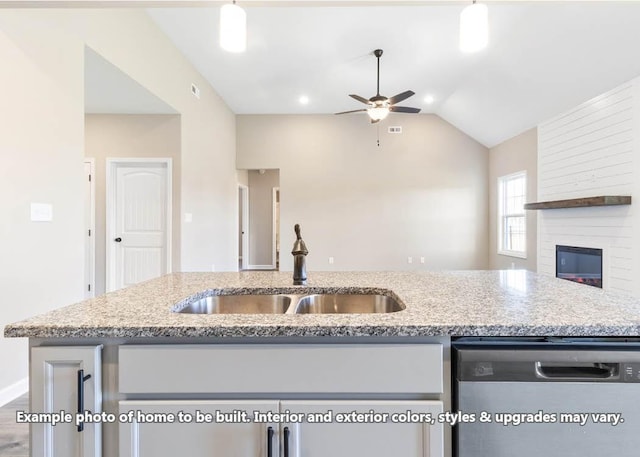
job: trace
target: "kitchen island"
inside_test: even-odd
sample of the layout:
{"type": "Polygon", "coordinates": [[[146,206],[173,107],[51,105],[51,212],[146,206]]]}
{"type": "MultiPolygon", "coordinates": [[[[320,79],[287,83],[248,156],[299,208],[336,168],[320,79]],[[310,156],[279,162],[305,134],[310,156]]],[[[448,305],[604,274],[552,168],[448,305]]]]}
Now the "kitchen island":
{"type": "Polygon", "coordinates": [[[5,337],[30,337],[31,356],[31,408],[33,412],[77,411],[74,424],[31,424],[32,455],[106,457],[199,455],[295,456],[354,455],[451,456],[450,422],[436,419],[451,410],[451,339],[458,336],[590,336],[628,337],[640,335],[640,300],[520,270],[441,272],[312,272],[306,286],[292,286],[291,273],[273,272],[211,273],[175,273],[6,326],[5,337]],[[372,314],[189,314],[173,312],[193,300],[212,295],[275,294],[356,293],[390,295],[406,308],[399,312],[372,314]],[[315,417],[320,423],[301,421],[296,417],[315,417]],[[94,423],[91,414],[107,414],[94,423]],[[354,424],[342,423],[356,417],[362,418],[354,424]],[[376,414],[387,419],[376,424],[376,414]]]}
{"type": "Polygon", "coordinates": [[[382,336],[554,336],[640,336],[640,300],[590,287],[521,270],[498,271],[414,272],[312,272],[307,286],[292,286],[291,273],[280,272],[202,273],[174,273],[4,327],[6,337],[53,338],[245,337],[382,336]],[[362,290],[369,293],[382,290],[392,292],[407,307],[403,311],[385,314],[269,315],[196,315],[170,312],[175,305],[188,298],[211,294],[357,292],[362,290]]]}

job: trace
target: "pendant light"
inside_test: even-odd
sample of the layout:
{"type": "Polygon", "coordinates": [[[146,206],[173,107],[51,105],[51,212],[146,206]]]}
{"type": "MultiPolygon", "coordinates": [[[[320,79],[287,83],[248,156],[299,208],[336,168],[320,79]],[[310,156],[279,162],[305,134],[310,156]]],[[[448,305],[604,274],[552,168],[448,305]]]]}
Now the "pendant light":
{"type": "Polygon", "coordinates": [[[246,36],[247,32],[246,21],[246,13],[234,0],[232,4],[222,5],[220,13],[220,45],[225,51],[238,53],[246,51],[246,36]]]}
{"type": "Polygon", "coordinates": [[[470,53],[479,51],[487,46],[489,33],[488,26],[488,9],[486,5],[478,3],[474,0],[472,5],[466,6],[460,15],[460,51],[470,53]]]}

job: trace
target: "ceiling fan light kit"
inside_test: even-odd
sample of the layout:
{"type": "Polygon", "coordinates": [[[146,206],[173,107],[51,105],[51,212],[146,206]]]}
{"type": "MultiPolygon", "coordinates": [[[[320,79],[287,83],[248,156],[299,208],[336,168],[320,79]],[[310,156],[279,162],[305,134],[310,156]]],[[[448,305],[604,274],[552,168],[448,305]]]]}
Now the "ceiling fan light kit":
{"type": "Polygon", "coordinates": [[[487,5],[478,3],[474,0],[473,4],[464,8],[460,15],[460,51],[470,53],[479,51],[485,48],[488,44],[489,29],[488,22],[488,10],[487,5]]]}
{"type": "Polygon", "coordinates": [[[375,121],[379,121],[384,119],[388,116],[389,112],[390,112],[388,107],[380,106],[382,107],[375,107],[367,109],[367,113],[371,119],[375,121]]]}
{"type": "Polygon", "coordinates": [[[236,5],[235,1],[231,4],[222,5],[220,12],[220,46],[225,50],[229,52],[238,53],[244,52],[246,49],[247,38],[246,13],[241,7],[236,5]]]}

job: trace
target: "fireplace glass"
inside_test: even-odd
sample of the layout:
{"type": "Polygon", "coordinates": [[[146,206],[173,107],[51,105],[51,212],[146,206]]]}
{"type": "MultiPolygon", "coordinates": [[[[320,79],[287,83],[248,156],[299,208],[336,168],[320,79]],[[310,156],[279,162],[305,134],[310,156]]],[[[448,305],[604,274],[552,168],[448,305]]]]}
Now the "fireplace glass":
{"type": "Polygon", "coordinates": [[[602,288],[602,249],[556,245],[556,277],[596,287],[602,288]]]}

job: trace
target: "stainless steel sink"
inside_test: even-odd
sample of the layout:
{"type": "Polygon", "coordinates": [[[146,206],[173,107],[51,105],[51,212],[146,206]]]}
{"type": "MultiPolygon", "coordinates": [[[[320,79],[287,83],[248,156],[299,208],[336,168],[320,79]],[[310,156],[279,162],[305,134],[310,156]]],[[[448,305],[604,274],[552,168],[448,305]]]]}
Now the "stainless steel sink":
{"type": "Polygon", "coordinates": [[[403,310],[406,307],[392,298],[387,296],[376,294],[315,294],[302,297],[298,302],[295,309],[295,314],[332,314],[353,313],[357,314],[378,313],[390,313],[403,310]]]}
{"type": "Polygon", "coordinates": [[[284,295],[220,295],[218,296],[211,296],[199,299],[190,303],[185,307],[177,311],[181,313],[202,314],[284,314],[290,306],[292,300],[290,296],[284,295]]]}
{"type": "Polygon", "coordinates": [[[348,314],[390,313],[404,310],[405,306],[389,296],[377,294],[286,294],[260,295],[255,294],[251,295],[217,295],[205,297],[189,302],[184,306],[176,305],[173,312],[195,314],[348,314]]]}

